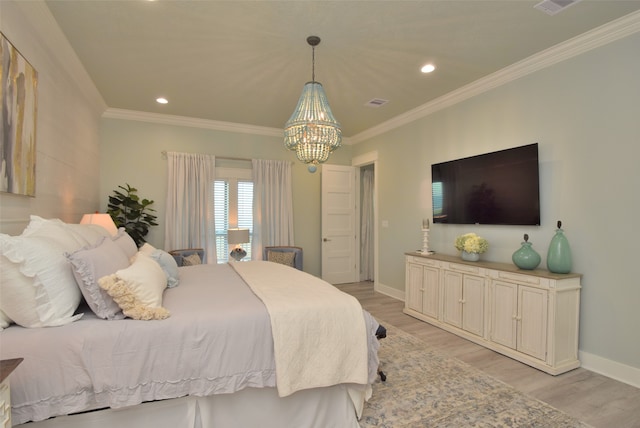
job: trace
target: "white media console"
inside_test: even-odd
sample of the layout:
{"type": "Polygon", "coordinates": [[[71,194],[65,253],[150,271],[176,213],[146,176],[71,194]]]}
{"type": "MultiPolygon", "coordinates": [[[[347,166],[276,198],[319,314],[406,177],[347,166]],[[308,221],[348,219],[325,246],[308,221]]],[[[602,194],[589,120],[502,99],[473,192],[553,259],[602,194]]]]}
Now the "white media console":
{"type": "Polygon", "coordinates": [[[405,313],[426,322],[553,375],[557,375],[579,367],[578,345],[581,274],[556,274],[543,270],[520,270],[515,265],[489,262],[466,262],[457,257],[436,254],[426,255],[419,252],[407,252],[406,258],[405,297],[405,313]]]}

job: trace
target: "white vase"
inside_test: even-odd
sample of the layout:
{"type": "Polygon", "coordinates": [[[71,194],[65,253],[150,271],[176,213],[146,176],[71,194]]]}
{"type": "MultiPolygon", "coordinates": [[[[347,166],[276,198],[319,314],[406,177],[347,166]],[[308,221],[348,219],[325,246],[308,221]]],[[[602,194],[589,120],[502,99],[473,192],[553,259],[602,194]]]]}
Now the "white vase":
{"type": "Polygon", "coordinates": [[[480,254],[478,253],[472,253],[464,251],[462,251],[461,256],[462,260],[476,262],[474,261],[479,261],[480,257],[480,254]]]}

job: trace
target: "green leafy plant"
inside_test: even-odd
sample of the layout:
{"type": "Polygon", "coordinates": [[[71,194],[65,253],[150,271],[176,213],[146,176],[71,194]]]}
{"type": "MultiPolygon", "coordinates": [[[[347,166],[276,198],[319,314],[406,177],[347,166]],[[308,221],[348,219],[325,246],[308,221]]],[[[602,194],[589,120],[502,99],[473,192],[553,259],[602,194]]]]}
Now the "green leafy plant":
{"type": "Polygon", "coordinates": [[[149,206],[155,201],[146,199],[141,199],[137,194],[137,189],[125,183],[126,186],[118,186],[122,191],[115,189],[112,196],[109,196],[109,199],[107,212],[112,218],[118,228],[123,227],[139,247],[146,242],[145,236],[147,235],[150,227],[159,225],[156,222],[157,217],[151,213],[156,211],[149,206]]]}

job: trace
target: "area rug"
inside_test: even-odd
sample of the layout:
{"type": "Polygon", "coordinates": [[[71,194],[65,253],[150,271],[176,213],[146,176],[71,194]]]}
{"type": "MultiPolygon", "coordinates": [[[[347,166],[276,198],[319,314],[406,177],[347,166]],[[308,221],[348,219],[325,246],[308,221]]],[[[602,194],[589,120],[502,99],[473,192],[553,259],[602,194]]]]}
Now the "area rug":
{"type": "Polygon", "coordinates": [[[523,427],[586,428],[590,426],[542,402],[519,391],[499,380],[488,375],[464,362],[429,349],[428,345],[417,338],[385,323],[388,337],[382,340],[379,353],[382,369],[387,377],[386,382],[376,381],[373,388],[373,397],[366,405],[360,422],[361,428],[446,427],[456,428],[471,427],[523,427]]]}

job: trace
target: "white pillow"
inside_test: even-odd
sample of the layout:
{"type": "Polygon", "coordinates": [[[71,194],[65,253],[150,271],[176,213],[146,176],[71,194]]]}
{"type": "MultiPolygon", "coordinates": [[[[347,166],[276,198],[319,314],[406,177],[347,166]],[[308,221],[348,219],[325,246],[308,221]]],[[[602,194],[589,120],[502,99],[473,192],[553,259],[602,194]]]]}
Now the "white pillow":
{"type": "Polygon", "coordinates": [[[99,241],[103,237],[112,237],[108,230],[101,226],[96,224],[72,224],[66,223],[65,227],[70,230],[77,235],[82,237],[86,241],[86,245],[93,245],[99,241]]]}
{"type": "Polygon", "coordinates": [[[138,251],[140,253],[149,256],[157,249],[151,245],[148,243],[144,243],[140,248],[138,251]]]}
{"type": "Polygon", "coordinates": [[[164,250],[158,249],[145,242],[138,252],[138,254],[142,254],[151,258],[157,262],[165,273],[167,280],[167,287],[172,288],[179,285],[179,272],[177,263],[174,257],[164,250]]]}
{"type": "Polygon", "coordinates": [[[132,259],[138,251],[137,245],[131,236],[126,232],[124,228],[120,228],[117,233],[112,239],[122,250],[126,254],[128,259],[132,259]]]}
{"type": "Polygon", "coordinates": [[[157,319],[163,319],[169,317],[169,312],[161,306],[163,293],[167,283],[165,274],[157,262],[143,254],[138,254],[133,264],[127,268],[118,271],[114,274],[100,278],[98,282],[101,288],[107,291],[110,295],[122,309],[124,314],[130,318],[142,320],[157,319]]]}
{"type": "Polygon", "coordinates": [[[58,219],[47,219],[37,216],[31,215],[29,223],[22,233],[22,236],[37,236],[46,237],[61,244],[67,251],[73,251],[90,243],[89,241],[77,233],[65,223],[58,219]]]}
{"type": "Polygon", "coordinates": [[[0,293],[2,297],[0,308],[8,317],[21,326],[30,328],[63,325],[79,319],[81,315],[73,315],[82,297],[76,284],[69,264],[64,255],[65,252],[74,250],[78,244],[76,238],[63,234],[54,222],[47,224],[47,230],[40,230],[42,237],[25,230],[25,234],[18,236],[0,235],[0,293]]]}
{"type": "Polygon", "coordinates": [[[3,329],[8,327],[12,322],[12,321],[0,308],[0,331],[3,329]]]}

